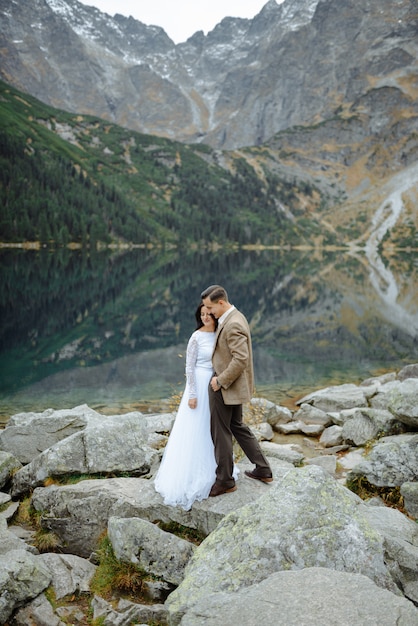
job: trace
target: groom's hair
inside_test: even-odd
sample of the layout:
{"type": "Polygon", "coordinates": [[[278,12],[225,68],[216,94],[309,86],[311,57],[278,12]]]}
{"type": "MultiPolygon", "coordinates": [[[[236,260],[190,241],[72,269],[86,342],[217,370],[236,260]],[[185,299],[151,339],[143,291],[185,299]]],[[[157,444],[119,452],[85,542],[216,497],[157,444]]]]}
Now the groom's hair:
{"type": "Polygon", "coordinates": [[[202,292],[201,295],[202,300],[209,297],[212,302],[218,302],[219,300],[223,300],[229,303],[227,291],[223,287],[219,285],[211,285],[202,292]]]}

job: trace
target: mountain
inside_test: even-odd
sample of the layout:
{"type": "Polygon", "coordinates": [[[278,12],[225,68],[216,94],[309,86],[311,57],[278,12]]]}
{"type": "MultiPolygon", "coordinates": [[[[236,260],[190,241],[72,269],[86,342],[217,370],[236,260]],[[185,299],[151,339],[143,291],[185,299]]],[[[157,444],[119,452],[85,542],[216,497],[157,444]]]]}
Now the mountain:
{"type": "MultiPolygon", "coordinates": [[[[129,130],[202,146],[199,157],[217,167],[216,178],[237,173],[243,181],[254,174],[274,207],[256,218],[260,223],[273,212],[287,218],[286,227],[296,218],[320,227],[323,237],[377,250],[378,246],[418,247],[418,214],[416,210],[418,145],[418,17],[415,0],[285,0],[282,5],[270,0],[253,20],[226,17],[206,36],[200,31],[184,43],[175,45],[162,29],[119,15],[111,16],[72,0],[3,0],[0,21],[0,76],[9,84],[49,104],[74,114],[73,125],[77,115],[101,118],[129,130]],[[298,207],[291,203],[293,182],[297,181],[298,207]],[[277,176],[282,182],[277,197],[277,176]]],[[[178,218],[183,197],[179,189],[174,215],[168,210],[164,219],[169,232],[188,224],[187,211],[178,218]]],[[[199,184],[189,183],[188,192],[201,191],[189,206],[204,208],[213,198],[199,176],[199,184]]],[[[254,195],[248,197],[248,213],[238,211],[241,201],[232,205],[232,212],[244,225],[253,209],[254,195]]],[[[252,243],[267,230],[271,234],[270,223],[251,232],[252,243]]],[[[156,196],[167,199],[168,195],[161,186],[156,196]]],[[[163,156],[156,159],[166,167],[163,156]]]]}
{"type": "MultiPolygon", "coordinates": [[[[162,29],[117,14],[113,17],[73,0],[2,0],[3,8],[0,27],[0,75],[5,81],[51,105],[74,112],[96,115],[122,126],[187,142],[206,142],[214,147],[227,149],[264,143],[278,132],[292,127],[323,122],[344,111],[375,99],[377,109],[370,131],[377,132],[386,125],[391,106],[400,103],[416,117],[416,86],[418,41],[416,37],[418,19],[415,0],[321,0],[285,0],[282,5],[270,0],[254,19],[225,18],[206,36],[199,31],[186,42],[175,45],[162,29]]],[[[407,123],[406,114],[400,122],[407,123]]]]}
{"type": "Polygon", "coordinates": [[[254,244],[261,241],[270,245],[306,244],[320,237],[324,243],[335,243],[338,239],[335,233],[329,233],[326,239],[322,236],[320,219],[310,215],[311,210],[319,207],[323,195],[314,185],[271,174],[251,162],[251,152],[247,155],[231,152],[221,158],[217,151],[204,144],[185,144],[160,137],[141,134],[94,117],[71,113],[50,107],[0,81],[0,234],[2,243],[30,242],[54,247],[72,245],[96,247],[109,244],[208,246],[254,244]]]}

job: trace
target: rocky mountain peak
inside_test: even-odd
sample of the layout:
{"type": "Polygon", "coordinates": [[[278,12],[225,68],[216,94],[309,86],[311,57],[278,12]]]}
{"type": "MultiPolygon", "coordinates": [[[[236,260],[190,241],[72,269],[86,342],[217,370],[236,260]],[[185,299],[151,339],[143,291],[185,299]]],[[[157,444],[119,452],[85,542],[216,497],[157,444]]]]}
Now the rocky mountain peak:
{"type": "MultiPolygon", "coordinates": [[[[289,127],[319,123],[369,97],[371,90],[391,88],[392,99],[410,99],[414,110],[414,82],[417,72],[418,45],[416,39],[417,18],[414,0],[369,0],[361,4],[350,0],[285,0],[282,4],[269,0],[254,19],[225,17],[209,34],[196,33],[182,44],[175,45],[163,30],[117,14],[113,17],[73,0],[3,0],[4,9],[0,21],[0,77],[51,105],[79,113],[93,114],[138,131],[190,142],[206,142],[216,147],[231,148],[262,143],[289,127]]],[[[384,124],[383,118],[376,117],[375,125],[384,124]]]]}

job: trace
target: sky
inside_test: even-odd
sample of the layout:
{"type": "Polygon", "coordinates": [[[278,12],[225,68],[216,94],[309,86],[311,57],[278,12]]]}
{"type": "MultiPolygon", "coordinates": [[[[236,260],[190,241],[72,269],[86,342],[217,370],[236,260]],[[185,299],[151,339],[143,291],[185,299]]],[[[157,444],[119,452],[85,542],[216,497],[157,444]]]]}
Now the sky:
{"type": "Polygon", "coordinates": [[[252,18],[267,4],[268,0],[138,0],[81,0],[83,4],[96,7],[112,16],[117,13],[127,16],[131,16],[147,25],[156,25],[162,27],[168,35],[176,44],[184,41],[199,30],[203,30],[205,34],[216,26],[225,16],[252,18]]]}

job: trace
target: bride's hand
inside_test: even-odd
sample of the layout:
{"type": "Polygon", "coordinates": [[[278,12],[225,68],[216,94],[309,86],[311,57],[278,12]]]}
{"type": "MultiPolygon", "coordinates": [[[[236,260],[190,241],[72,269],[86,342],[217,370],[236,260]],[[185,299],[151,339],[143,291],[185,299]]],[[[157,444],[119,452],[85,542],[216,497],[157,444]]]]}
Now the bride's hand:
{"type": "Polygon", "coordinates": [[[192,398],[188,400],[188,405],[191,409],[195,409],[197,406],[197,398],[192,398]]]}

